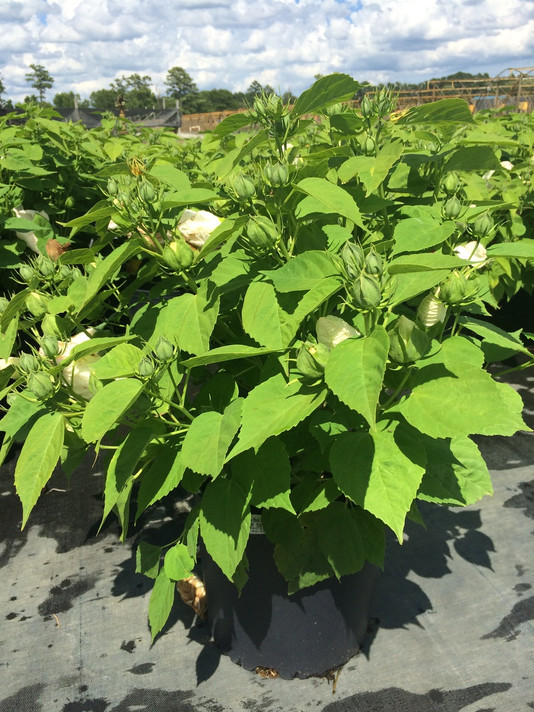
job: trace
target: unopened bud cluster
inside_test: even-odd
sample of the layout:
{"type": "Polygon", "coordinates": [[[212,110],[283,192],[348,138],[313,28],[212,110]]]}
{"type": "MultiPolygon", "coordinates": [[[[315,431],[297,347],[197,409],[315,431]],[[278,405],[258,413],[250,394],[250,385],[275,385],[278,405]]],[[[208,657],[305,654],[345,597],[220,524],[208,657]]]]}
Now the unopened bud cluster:
{"type": "Polygon", "coordinates": [[[382,299],[383,258],[372,248],[365,256],[363,249],[354,243],[348,242],[344,245],[341,255],[348,280],[350,284],[348,290],[355,305],[363,310],[371,310],[377,308],[382,299]]]}

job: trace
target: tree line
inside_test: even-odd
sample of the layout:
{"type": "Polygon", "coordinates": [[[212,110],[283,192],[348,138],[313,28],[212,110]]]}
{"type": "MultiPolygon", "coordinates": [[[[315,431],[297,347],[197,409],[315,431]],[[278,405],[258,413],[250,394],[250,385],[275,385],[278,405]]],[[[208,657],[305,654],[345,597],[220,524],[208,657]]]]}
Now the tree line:
{"type": "MultiPolygon", "coordinates": [[[[118,78],[111,82],[108,88],[97,89],[84,99],[73,91],[55,93],[51,105],[57,109],[72,109],[76,106],[102,112],[114,110],[120,100],[127,112],[158,110],[173,107],[178,100],[182,114],[201,113],[241,109],[251,105],[255,97],[263,93],[278,93],[269,85],[261,85],[257,80],[253,81],[245,92],[233,92],[224,88],[216,88],[208,90],[199,90],[195,82],[185,69],[176,66],[168,70],[165,81],[165,93],[158,96],[152,91],[152,78],[148,75],[132,74],[118,78]]],[[[54,79],[43,65],[29,64],[30,71],[25,76],[27,82],[37,93],[26,97],[24,103],[33,102],[44,104],[46,92],[53,87],[54,79]]],[[[417,84],[396,82],[376,85],[362,81],[362,93],[384,87],[397,91],[416,91],[425,89],[428,83],[424,81],[417,84]]],[[[448,76],[430,80],[435,81],[471,79],[489,79],[488,73],[471,74],[464,72],[457,72],[448,76]]],[[[0,74],[0,106],[9,109],[14,108],[12,101],[2,101],[2,97],[5,93],[5,88],[0,74]]],[[[285,103],[293,103],[298,98],[289,90],[281,95],[285,103]]],[[[315,75],[316,80],[322,75],[315,75]]]]}

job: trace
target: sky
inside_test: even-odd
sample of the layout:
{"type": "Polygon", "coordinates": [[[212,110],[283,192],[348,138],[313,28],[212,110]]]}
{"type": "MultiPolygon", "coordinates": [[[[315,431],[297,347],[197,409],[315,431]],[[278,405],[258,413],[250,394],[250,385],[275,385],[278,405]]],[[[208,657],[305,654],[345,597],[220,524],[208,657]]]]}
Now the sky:
{"type": "Polygon", "coordinates": [[[462,71],[495,75],[508,68],[534,67],[534,0],[0,0],[0,77],[6,89],[4,96],[18,102],[34,91],[24,79],[31,63],[44,65],[54,79],[54,87],[45,94],[49,102],[57,92],[73,91],[85,99],[95,89],[106,88],[117,77],[134,73],[151,76],[154,94],[165,95],[165,78],[170,67],[184,67],[200,89],[226,88],[233,92],[246,90],[253,81],[298,95],[313,83],[315,75],[342,71],[363,82],[417,82],[462,71]]]}

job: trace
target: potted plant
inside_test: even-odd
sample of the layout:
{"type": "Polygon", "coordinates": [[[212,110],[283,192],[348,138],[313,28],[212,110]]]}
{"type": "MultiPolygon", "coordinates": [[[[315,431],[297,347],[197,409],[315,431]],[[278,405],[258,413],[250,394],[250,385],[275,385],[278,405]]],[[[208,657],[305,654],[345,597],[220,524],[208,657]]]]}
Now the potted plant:
{"type": "Polygon", "coordinates": [[[480,318],[495,301],[488,275],[493,261],[533,258],[533,240],[502,241],[490,213],[497,205],[467,203],[469,168],[461,138],[473,120],[465,104],[451,99],[395,115],[393,97],[385,91],[363,99],[360,111],[346,105],[360,86],[350,77],[338,74],[321,78],[289,108],[277,96],[260,96],[249,113],[229,117],[205,140],[187,174],[161,152],[126,161],[94,176],[105,196],[91,211],[66,224],[71,239],[81,230],[93,230],[93,243],[51,259],[41,253],[24,271],[25,288],[5,298],[0,326],[5,340],[0,387],[10,406],[0,423],[4,434],[3,454],[16,441],[25,440],[14,475],[23,510],[23,526],[57,463],[73,474],[83,454],[93,447],[105,459],[104,519],[114,511],[127,534],[128,522],[179,487],[196,496],[185,526],[165,548],[142,542],[137,551],[137,569],[155,580],[148,611],[153,637],[162,629],[173,603],[177,583],[193,574],[200,542],[219,573],[239,592],[230,604],[217,599],[222,588],[219,574],[207,573],[208,601],[218,601],[209,621],[214,632],[246,666],[282,667],[284,675],[320,673],[305,662],[311,639],[292,670],[278,657],[264,658],[268,627],[262,615],[291,624],[290,607],[277,614],[281,591],[275,586],[275,602],[264,595],[267,582],[281,574],[298,609],[306,609],[310,586],[348,612],[350,649],[328,658],[328,668],[342,663],[355,651],[366,626],[352,620],[348,583],[363,576],[361,608],[384,557],[386,528],[401,542],[407,517],[420,522],[417,501],[465,506],[492,492],[488,470],[472,435],[510,435],[524,428],[520,394],[491,376],[488,365],[516,351],[531,357],[519,333],[511,335],[480,318]],[[252,609],[258,625],[244,651],[232,649],[245,615],[227,608],[244,600],[255,606],[248,589],[262,595],[262,607],[252,609]]]}

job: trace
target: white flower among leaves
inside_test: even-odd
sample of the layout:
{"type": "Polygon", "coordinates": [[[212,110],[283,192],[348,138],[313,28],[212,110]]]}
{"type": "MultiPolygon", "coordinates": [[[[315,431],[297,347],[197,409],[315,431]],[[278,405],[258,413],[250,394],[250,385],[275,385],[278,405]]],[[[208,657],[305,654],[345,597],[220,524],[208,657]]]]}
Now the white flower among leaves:
{"type": "MultiPolygon", "coordinates": [[[[94,395],[89,387],[89,382],[91,375],[91,366],[101,358],[96,354],[90,354],[74,361],[65,367],[62,372],[62,378],[65,383],[71,386],[72,390],[78,395],[86,400],[90,400],[94,395]]],[[[59,364],[68,358],[75,347],[90,340],[91,337],[85,333],[81,332],[72,337],[68,342],[59,342],[60,353],[56,358],[56,363],[59,364]]]]}
{"type": "Polygon", "coordinates": [[[187,242],[195,248],[200,249],[204,244],[212,232],[221,224],[222,220],[216,216],[207,211],[186,209],[181,216],[177,226],[187,242]]]}
{"type": "Polygon", "coordinates": [[[513,165],[510,161],[504,160],[500,162],[500,165],[507,170],[512,170],[514,166],[513,165]]]}
{"type": "MultiPolygon", "coordinates": [[[[41,254],[37,246],[37,238],[34,232],[30,231],[16,231],[15,233],[18,238],[24,241],[31,250],[38,254],[41,254]]],[[[36,214],[40,215],[49,221],[49,217],[47,213],[43,211],[37,211],[29,209],[24,209],[21,205],[16,208],[12,208],[17,218],[25,219],[31,221],[32,221],[36,214]]]]}
{"type": "Polygon", "coordinates": [[[325,317],[321,317],[317,320],[316,329],[317,339],[319,343],[331,349],[341,342],[351,337],[360,335],[360,332],[340,318],[332,315],[325,317]]]}
{"type": "Polygon", "coordinates": [[[454,247],[454,251],[459,258],[469,261],[475,265],[478,268],[483,266],[487,259],[487,253],[485,247],[476,241],[471,241],[454,247]]]}

